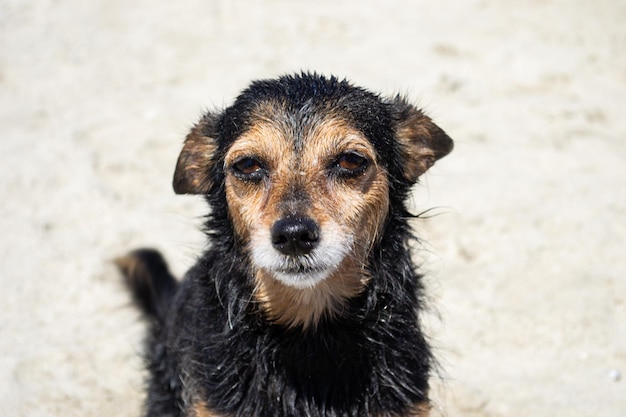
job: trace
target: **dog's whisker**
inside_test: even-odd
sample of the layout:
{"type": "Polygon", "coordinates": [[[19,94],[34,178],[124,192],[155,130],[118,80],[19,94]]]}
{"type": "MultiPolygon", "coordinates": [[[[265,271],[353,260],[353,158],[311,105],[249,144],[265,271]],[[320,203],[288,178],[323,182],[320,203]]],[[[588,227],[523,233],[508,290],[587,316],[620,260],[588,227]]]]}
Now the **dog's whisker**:
{"type": "Polygon", "coordinates": [[[432,207],[421,212],[417,214],[412,214],[407,211],[407,217],[418,219],[429,219],[441,216],[449,213],[453,211],[450,207],[442,206],[438,206],[436,207],[432,207]],[[436,212],[432,214],[426,215],[427,214],[437,210],[448,210],[446,211],[436,212]]]}

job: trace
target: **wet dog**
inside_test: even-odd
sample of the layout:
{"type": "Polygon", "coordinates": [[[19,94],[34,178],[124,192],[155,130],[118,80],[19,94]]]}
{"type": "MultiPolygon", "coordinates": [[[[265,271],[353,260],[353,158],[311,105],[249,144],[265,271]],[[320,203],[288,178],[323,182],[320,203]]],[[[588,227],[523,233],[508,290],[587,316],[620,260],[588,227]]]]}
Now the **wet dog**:
{"type": "Polygon", "coordinates": [[[137,302],[152,320],[146,358],[150,372],[146,416],[248,417],[305,416],[427,416],[429,411],[428,382],[433,357],[417,320],[423,293],[420,277],[409,255],[411,234],[405,200],[412,186],[429,167],[452,150],[452,141],[432,120],[400,96],[385,98],[335,78],[306,73],[254,82],[224,111],[207,113],[191,130],[184,143],[174,175],[175,193],[203,194],[210,207],[205,229],[211,245],[180,283],[170,274],[162,257],[154,250],[139,250],[117,260],[137,302]]]}

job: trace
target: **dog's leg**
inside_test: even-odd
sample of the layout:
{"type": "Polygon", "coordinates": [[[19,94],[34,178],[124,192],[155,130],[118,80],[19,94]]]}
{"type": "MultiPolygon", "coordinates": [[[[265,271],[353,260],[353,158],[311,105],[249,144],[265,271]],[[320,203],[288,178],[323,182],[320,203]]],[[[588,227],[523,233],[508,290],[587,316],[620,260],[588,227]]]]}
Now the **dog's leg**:
{"type": "Polygon", "coordinates": [[[116,259],[115,263],[124,275],[125,282],[131,291],[138,306],[149,316],[162,322],[164,318],[171,299],[178,289],[178,282],[171,274],[164,259],[158,251],[151,249],[139,249],[116,259]]]}

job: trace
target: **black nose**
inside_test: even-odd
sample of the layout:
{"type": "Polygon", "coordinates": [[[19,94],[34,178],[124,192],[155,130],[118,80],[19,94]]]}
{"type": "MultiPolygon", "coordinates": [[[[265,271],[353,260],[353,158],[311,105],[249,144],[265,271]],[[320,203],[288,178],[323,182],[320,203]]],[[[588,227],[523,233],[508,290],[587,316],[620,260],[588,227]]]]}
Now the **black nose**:
{"type": "Polygon", "coordinates": [[[319,227],[313,220],[307,217],[289,217],[277,221],[273,226],[271,230],[272,243],[274,247],[283,254],[292,256],[303,255],[311,252],[317,245],[319,241],[319,227]]]}

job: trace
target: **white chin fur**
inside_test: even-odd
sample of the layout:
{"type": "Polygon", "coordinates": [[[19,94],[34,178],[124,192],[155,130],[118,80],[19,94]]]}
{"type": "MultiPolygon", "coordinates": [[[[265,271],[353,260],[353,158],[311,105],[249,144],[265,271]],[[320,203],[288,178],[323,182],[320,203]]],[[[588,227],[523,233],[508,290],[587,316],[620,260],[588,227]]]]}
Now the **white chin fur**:
{"type": "Polygon", "coordinates": [[[345,235],[335,224],[325,224],[322,228],[323,232],[318,246],[309,254],[296,257],[290,257],[282,254],[273,248],[269,230],[257,230],[252,236],[250,245],[252,260],[257,267],[268,272],[286,285],[301,289],[311,288],[328,277],[332,272],[336,270],[346,255],[352,249],[353,237],[345,235]]]}

